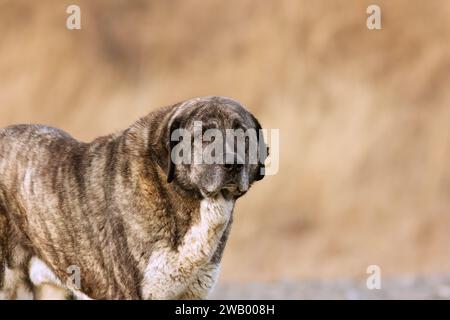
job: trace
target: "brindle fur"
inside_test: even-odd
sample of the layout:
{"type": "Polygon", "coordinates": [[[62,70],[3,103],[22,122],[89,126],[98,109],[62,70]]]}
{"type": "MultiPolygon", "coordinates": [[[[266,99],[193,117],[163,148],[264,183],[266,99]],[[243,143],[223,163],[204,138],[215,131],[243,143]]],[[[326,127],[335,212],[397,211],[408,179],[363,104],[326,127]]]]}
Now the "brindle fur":
{"type": "MultiPolygon", "coordinates": [[[[0,290],[9,298],[16,298],[17,286],[21,285],[31,290],[35,289],[29,279],[29,261],[34,256],[43,261],[64,284],[69,278],[68,267],[74,265],[81,270],[81,292],[92,299],[133,299],[152,298],[142,296],[141,286],[148,261],[154,248],[163,241],[176,252],[181,240],[194,223],[198,222],[200,203],[204,196],[201,191],[201,181],[217,184],[217,190],[227,182],[228,173],[221,170],[220,181],[211,181],[211,170],[220,170],[215,167],[204,165],[193,166],[177,165],[175,169],[175,180],[171,183],[167,183],[167,169],[170,163],[168,146],[171,126],[176,118],[180,127],[190,128],[193,120],[209,121],[213,119],[223,128],[232,128],[237,120],[245,128],[254,128],[259,126],[251,114],[234,100],[216,97],[194,99],[163,108],[146,116],[124,131],[97,139],[89,143],[79,142],[61,130],[39,125],[17,125],[0,130],[0,290]],[[5,275],[5,270],[14,270],[21,280],[12,285],[5,275]]],[[[219,265],[231,225],[231,218],[209,263],[219,265]]],[[[250,184],[257,179],[257,166],[245,166],[250,184]]],[[[234,200],[243,194],[245,191],[226,195],[234,200]]],[[[184,298],[204,298],[204,296],[190,295],[187,288],[184,298]]]]}

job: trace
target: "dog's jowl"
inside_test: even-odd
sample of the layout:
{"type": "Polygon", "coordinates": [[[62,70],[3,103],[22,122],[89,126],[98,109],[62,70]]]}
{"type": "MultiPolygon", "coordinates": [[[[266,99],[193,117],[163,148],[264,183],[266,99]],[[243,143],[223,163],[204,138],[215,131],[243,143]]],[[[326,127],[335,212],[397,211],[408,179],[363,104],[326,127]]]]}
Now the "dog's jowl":
{"type": "MultiPolygon", "coordinates": [[[[79,142],[63,131],[40,125],[17,125],[0,130],[0,299],[45,298],[48,291],[58,292],[58,297],[74,297],[80,299],[201,299],[207,297],[217,278],[222,254],[230,231],[235,200],[247,192],[252,183],[263,178],[264,142],[258,139],[258,162],[223,163],[178,163],[171,157],[176,144],[171,137],[176,130],[183,129],[194,133],[194,122],[200,121],[206,129],[213,128],[225,133],[226,129],[261,130],[259,122],[243,106],[231,99],[218,97],[195,98],[158,110],[141,119],[122,132],[99,138],[89,143],[79,142]],[[75,285],[68,270],[74,265],[79,272],[79,283],[75,285]]],[[[201,141],[205,147],[212,141],[201,141]]],[[[192,148],[192,154],[199,151],[192,148]]]]}

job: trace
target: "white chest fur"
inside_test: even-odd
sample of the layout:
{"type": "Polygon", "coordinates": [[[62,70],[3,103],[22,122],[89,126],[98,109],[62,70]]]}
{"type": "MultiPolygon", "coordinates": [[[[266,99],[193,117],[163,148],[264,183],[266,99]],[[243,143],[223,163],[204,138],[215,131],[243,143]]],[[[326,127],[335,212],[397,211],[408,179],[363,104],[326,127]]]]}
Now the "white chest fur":
{"type": "Polygon", "coordinates": [[[200,220],[192,226],[185,235],[177,250],[173,250],[167,242],[161,241],[154,249],[149,259],[142,285],[142,294],[145,299],[173,299],[185,296],[191,297],[202,298],[207,294],[205,288],[211,288],[214,283],[201,284],[202,279],[210,279],[213,283],[217,277],[219,266],[211,264],[211,258],[216,250],[225,229],[229,222],[234,206],[234,201],[228,201],[221,196],[213,199],[208,198],[201,201],[200,208],[200,220]],[[198,281],[200,281],[200,288],[194,288],[193,284],[198,287],[198,281]]]}

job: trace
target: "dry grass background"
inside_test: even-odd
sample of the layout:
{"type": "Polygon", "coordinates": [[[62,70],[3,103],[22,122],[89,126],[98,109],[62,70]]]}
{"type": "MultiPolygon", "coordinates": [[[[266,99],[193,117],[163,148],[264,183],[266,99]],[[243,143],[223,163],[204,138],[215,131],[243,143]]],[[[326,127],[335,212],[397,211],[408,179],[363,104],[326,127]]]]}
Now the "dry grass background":
{"type": "Polygon", "coordinates": [[[450,89],[450,4],[447,0],[335,1],[268,0],[264,1],[237,0],[223,1],[181,0],[173,1],[46,1],[0,0],[0,127],[15,123],[42,123],[61,127],[83,141],[124,128],[150,110],[194,96],[223,95],[234,97],[249,107],[261,120],[265,128],[281,128],[281,167],[278,175],[266,178],[238,203],[234,228],[224,259],[221,281],[262,281],[305,278],[362,277],[369,264],[380,264],[383,274],[450,272],[450,89]],[[382,7],[383,31],[369,31],[365,26],[367,6],[374,2],[382,7]],[[74,3],[81,5],[82,31],[70,31],[65,28],[66,6],[74,3]]]}

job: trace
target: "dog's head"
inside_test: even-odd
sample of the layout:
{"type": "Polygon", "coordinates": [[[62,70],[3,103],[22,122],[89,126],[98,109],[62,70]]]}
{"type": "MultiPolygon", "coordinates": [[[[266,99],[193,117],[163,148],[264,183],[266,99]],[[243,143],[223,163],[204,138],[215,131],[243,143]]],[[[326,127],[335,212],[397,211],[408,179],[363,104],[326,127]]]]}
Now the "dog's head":
{"type": "Polygon", "coordinates": [[[264,162],[267,156],[267,149],[261,130],[261,126],[257,119],[239,103],[231,99],[219,97],[208,97],[189,100],[177,106],[167,125],[167,158],[167,182],[176,183],[186,189],[195,190],[204,197],[214,197],[220,193],[227,198],[237,198],[246,193],[254,181],[261,180],[264,176],[264,162]]]}

